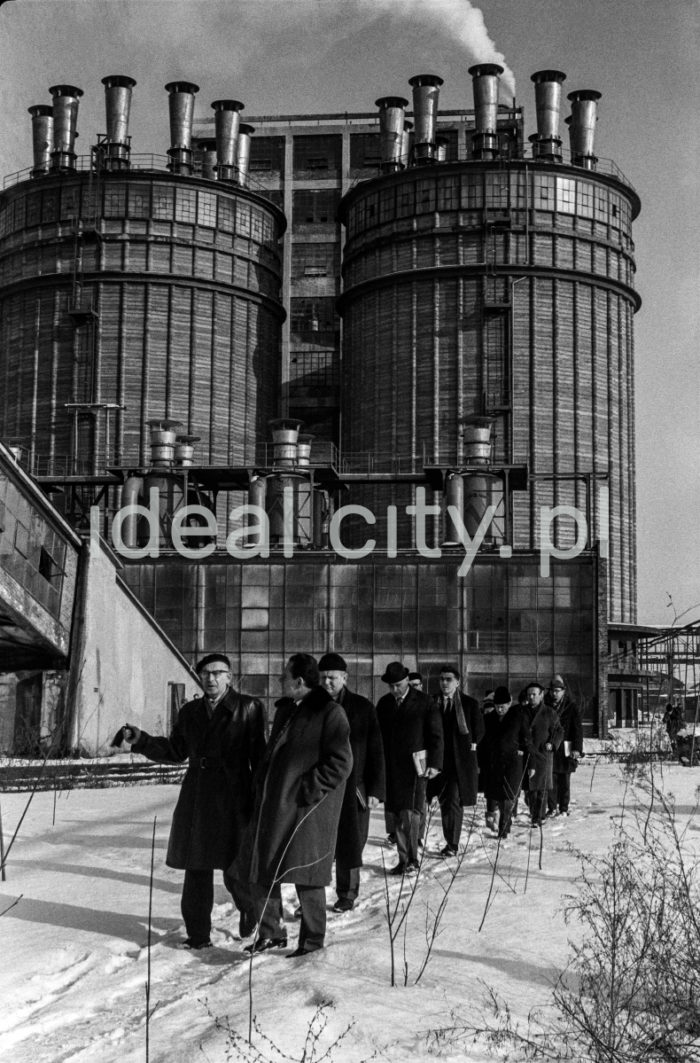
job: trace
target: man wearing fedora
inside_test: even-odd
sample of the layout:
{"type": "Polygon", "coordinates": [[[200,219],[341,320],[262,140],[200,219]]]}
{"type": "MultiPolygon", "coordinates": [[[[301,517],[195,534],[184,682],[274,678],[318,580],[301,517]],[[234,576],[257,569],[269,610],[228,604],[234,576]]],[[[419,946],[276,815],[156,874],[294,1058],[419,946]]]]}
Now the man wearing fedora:
{"type": "Polygon", "coordinates": [[[338,653],[331,652],[324,655],[319,661],[320,683],[336,703],[341,705],[348,719],[353,763],[351,773],[346,780],[335,849],[335,870],[337,898],[333,911],[344,912],[352,910],[359,891],[362,855],[368,836],[371,804],[385,798],[385,773],[383,744],[375,707],[369,700],[348,689],[347,663],[338,653]]]}
{"type": "Polygon", "coordinates": [[[411,687],[409,683],[409,670],[399,661],[389,663],[381,679],[389,686],[389,692],[382,697],[376,707],[383,740],[386,769],[386,810],[394,815],[398,862],[389,874],[401,875],[414,873],[418,867],[418,849],[421,814],[425,807],[427,782],[441,771],[443,759],[443,732],[439,709],[428,695],[411,687]]]}
{"type": "Polygon", "coordinates": [[[547,700],[558,716],[563,732],[562,743],[553,751],[553,785],[548,794],[548,815],[569,815],[571,774],[576,770],[580,758],[583,754],[583,728],[581,714],[576,704],[569,696],[563,677],[559,674],[555,674],[550,682],[547,700]]]}

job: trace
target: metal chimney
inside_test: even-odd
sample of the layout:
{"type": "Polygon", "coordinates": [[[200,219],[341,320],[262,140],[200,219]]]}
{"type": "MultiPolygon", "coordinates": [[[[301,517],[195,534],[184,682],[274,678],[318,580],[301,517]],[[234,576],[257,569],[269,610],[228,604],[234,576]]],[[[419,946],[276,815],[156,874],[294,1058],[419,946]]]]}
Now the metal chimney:
{"type": "Polygon", "coordinates": [[[151,466],[172,466],[174,458],[177,434],[176,429],[181,427],[182,423],[178,421],[156,418],[147,421],[150,432],[151,466]]]}
{"type": "Polygon", "coordinates": [[[566,77],[563,72],[555,70],[543,70],[532,74],[531,79],[535,85],[535,91],[537,122],[537,135],[533,148],[533,153],[536,158],[558,162],[562,161],[561,147],[562,143],[559,133],[559,119],[561,103],[561,86],[566,77]]]}
{"type": "Polygon", "coordinates": [[[247,186],[249,170],[251,147],[251,139],[252,135],[255,131],[255,127],[242,122],[239,126],[237,146],[236,165],[238,183],[242,186],[247,186]]]}
{"type": "Polygon", "coordinates": [[[194,106],[194,96],[200,90],[197,85],[187,82],[174,82],[166,84],[165,89],[169,94],[169,108],[171,147],[167,150],[172,162],[167,166],[175,174],[189,175],[192,171],[192,156],[191,143],[194,106]]]}
{"type": "Polygon", "coordinates": [[[475,132],[472,137],[472,157],[476,159],[493,160],[500,156],[497,128],[498,98],[499,92],[499,78],[504,69],[500,64],[490,64],[478,64],[469,68],[468,73],[472,77],[475,115],[475,132]]]}
{"type": "Polygon", "coordinates": [[[185,467],[191,467],[194,463],[194,443],[200,441],[201,437],[190,435],[177,434],[175,442],[174,455],[175,462],[178,466],[185,467]]]}
{"type": "Polygon", "coordinates": [[[273,441],[273,467],[294,467],[297,463],[297,448],[300,429],[303,422],[297,419],[289,418],[281,418],[268,421],[273,441]]]}
{"type": "Polygon", "coordinates": [[[206,139],[197,139],[195,143],[195,149],[200,153],[201,159],[201,173],[203,177],[209,180],[217,180],[216,165],[216,141],[211,137],[206,139]]]}
{"type": "Polygon", "coordinates": [[[236,179],[236,156],[240,122],[240,112],[245,105],[239,101],[228,99],[213,101],[211,106],[215,113],[215,130],[217,150],[217,172],[219,180],[231,181],[236,179]]]}
{"type": "Polygon", "coordinates": [[[76,131],[79,99],[83,94],[82,89],[67,85],[58,85],[49,88],[49,93],[54,97],[53,108],[53,150],[51,154],[51,169],[56,170],[74,170],[76,157],[74,150],[74,146],[77,135],[76,131]]]}
{"type": "Polygon", "coordinates": [[[422,74],[409,78],[409,83],[412,87],[413,93],[414,141],[414,159],[417,164],[431,162],[434,157],[439,95],[439,88],[443,83],[443,79],[437,75],[429,74],[422,74]]]}
{"type": "Polygon", "coordinates": [[[403,132],[401,148],[401,160],[404,168],[408,167],[412,158],[413,140],[413,122],[405,118],[403,128],[403,132]]]}
{"type": "Polygon", "coordinates": [[[447,158],[449,142],[445,137],[437,137],[436,140],[435,157],[435,161],[439,163],[443,163],[447,161],[447,158]]]}
{"type": "Polygon", "coordinates": [[[404,129],[405,111],[408,101],[402,97],[394,96],[387,96],[375,100],[375,106],[379,108],[380,142],[380,168],[382,172],[394,172],[403,168],[402,160],[404,141],[404,129]]]}
{"type": "Polygon", "coordinates": [[[128,132],[132,93],[136,81],[129,76],[112,75],[101,79],[105,88],[106,124],[106,139],[103,145],[102,162],[106,170],[123,170],[129,168],[130,140],[128,132]]]}
{"type": "Polygon", "coordinates": [[[593,151],[594,143],[595,126],[597,121],[597,102],[601,97],[601,93],[594,90],[579,90],[568,94],[568,98],[571,102],[571,112],[570,135],[572,158],[572,163],[587,169],[594,169],[598,160],[593,151]]]}
{"type": "Polygon", "coordinates": [[[53,109],[49,104],[32,105],[28,110],[32,118],[33,159],[34,165],[31,173],[32,177],[37,177],[49,172],[52,146],[53,142],[53,109]]]}

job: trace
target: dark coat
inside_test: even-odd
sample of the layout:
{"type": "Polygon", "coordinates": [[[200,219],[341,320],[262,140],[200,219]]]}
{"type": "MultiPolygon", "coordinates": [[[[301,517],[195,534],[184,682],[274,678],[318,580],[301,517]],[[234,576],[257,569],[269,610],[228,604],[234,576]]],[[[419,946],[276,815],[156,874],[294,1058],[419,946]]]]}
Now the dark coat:
{"type": "Polygon", "coordinates": [[[553,784],[552,771],[553,753],[545,748],[549,743],[555,751],[563,742],[563,731],[557,712],[543,701],[538,708],[527,708],[531,736],[534,749],[528,762],[528,771],[534,768],[535,774],[527,780],[529,790],[534,791],[552,788],[553,784]]]}
{"type": "Polygon", "coordinates": [[[409,690],[400,706],[389,692],[381,698],[376,708],[383,739],[386,769],[386,809],[397,814],[403,809],[414,808],[417,776],[412,753],[427,750],[426,766],[442,770],[443,756],[443,733],[439,710],[430,696],[409,686],[409,690]]]}
{"type": "Polygon", "coordinates": [[[238,857],[229,871],[234,877],[268,886],[277,881],[310,886],[324,886],[330,882],[338,824],[346,780],[352,767],[348,720],[344,711],[322,687],[314,687],[298,704],[285,697],[278,702],[265,757],[256,775],[254,810],[238,857]]]}
{"type": "Polygon", "coordinates": [[[478,789],[478,767],[476,746],[484,735],[484,721],[480,706],[476,700],[468,695],[458,692],[461,702],[467,733],[461,735],[454,709],[446,714],[442,707],[442,699],[438,699],[437,703],[443,725],[444,743],[443,769],[441,774],[429,782],[427,791],[429,799],[440,794],[445,782],[456,778],[461,806],[471,806],[476,804],[478,789]]]}
{"type": "Polygon", "coordinates": [[[205,696],[185,704],[180,711],[170,737],[153,737],[143,731],[132,749],[154,761],[176,763],[190,759],[173,817],[166,860],[167,866],[192,870],[200,869],[227,868],[236,855],[252,810],[253,776],[263,756],[265,745],[265,719],[262,705],[258,700],[229,688],[209,719],[205,696]]]}
{"type": "Polygon", "coordinates": [[[563,734],[561,744],[554,752],[553,759],[553,773],[570,773],[576,770],[576,762],[573,757],[565,755],[564,742],[570,742],[572,752],[576,751],[582,755],[583,751],[583,728],[581,714],[576,704],[565,694],[558,706],[552,705],[553,710],[557,713],[562,729],[563,734]]]}
{"type": "Polygon", "coordinates": [[[484,716],[485,731],[478,749],[482,785],[486,797],[498,801],[513,800],[522,787],[527,769],[528,756],[534,752],[526,711],[517,704],[513,704],[502,717],[494,710],[484,716]]]}
{"type": "Polygon", "coordinates": [[[375,708],[369,700],[345,688],[340,696],[342,707],[348,719],[353,760],[352,770],[346,781],[338,831],[335,855],[346,867],[362,867],[362,853],[367,833],[362,814],[368,798],[373,797],[381,801],[385,800],[385,768],[382,738],[375,708]]]}

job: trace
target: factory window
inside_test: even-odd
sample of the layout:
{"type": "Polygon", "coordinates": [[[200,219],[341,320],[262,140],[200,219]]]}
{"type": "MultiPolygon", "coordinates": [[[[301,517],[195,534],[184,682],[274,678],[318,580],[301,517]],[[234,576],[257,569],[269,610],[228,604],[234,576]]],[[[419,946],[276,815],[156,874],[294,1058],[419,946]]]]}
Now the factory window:
{"type": "Polygon", "coordinates": [[[607,223],[608,219],[608,194],[607,189],[597,186],[595,189],[595,214],[596,220],[602,221],[607,223]]]}
{"type": "Polygon", "coordinates": [[[105,217],[124,217],[126,213],[126,185],[108,187],[105,189],[104,200],[104,213],[105,217]]]}
{"type": "Polygon", "coordinates": [[[300,335],[310,335],[310,338],[302,342],[314,342],[314,337],[321,333],[332,333],[337,328],[335,310],[335,300],[331,297],[321,297],[317,299],[292,298],[291,303],[291,329],[293,333],[300,335]]]}
{"type": "Polygon", "coordinates": [[[236,205],[236,233],[245,237],[250,237],[251,227],[250,210],[250,206],[245,203],[238,202],[236,205]]]}
{"type": "Polygon", "coordinates": [[[411,217],[415,211],[415,186],[411,183],[399,187],[397,193],[397,200],[396,211],[398,217],[411,217]]]}
{"type": "Polygon", "coordinates": [[[312,190],[294,191],[293,196],[293,226],[308,224],[314,224],[334,222],[340,197],[339,191],[334,189],[326,190],[312,190]]]}
{"type": "Polygon", "coordinates": [[[41,197],[39,193],[27,197],[26,225],[29,227],[34,226],[39,224],[41,213],[41,197]]]}
{"type": "Polygon", "coordinates": [[[305,171],[322,171],[325,176],[340,172],[342,148],[342,135],[299,135],[294,137],[293,148],[293,168],[296,176],[305,171]]]}
{"type": "Polygon", "coordinates": [[[57,218],[57,210],[58,208],[56,191],[44,192],[42,207],[42,222],[45,223],[55,222],[57,218]]]}
{"type": "Polygon", "coordinates": [[[436,194],[435,181],[432,179],[424,179],[416,181],[416,213],[425,213],[435,211],[435,192],[436,194]]]}
{"type": "Polygon", "coordinates": [[[590,183],[582,181],[578,183],[578,212],[585,217],[593,217],[593,187],[590,183]]]}
{"type": "Polygon", "coordinates": [[[338,382],[338,356],[335,349],[309,351],[296,351],[290,353],[290,382],[294,382],[298,387],[303,386],[307,388],[327,388],[337,386],[338,382]]]}
{"type": "Polygon", "coordinates": [[[535,179],[535,208],[542,210],[554,210],[555,206],[554,187],[554,178],[549,176],[537,175],[535,179]]]}
{"type": "Polygon", "coordinates": [[[391,221],[395,218],[395,189],[391,187],[383,189],[379,198],[380,218],[381,223],[391,221]]]}
{"type": "Polygon", "coordinates": [[[219,227],[222,231],[233,232],[235,227],[234,221],[235,217],[235,201],[224,198],[219,199],[219,227]]]}
{"type": "Polygon", "coordinates": [[[50,583],[55,586],[60,585],[61,579],[63,574],[60,566],[46,548],[43,545],[40,550],[38,571],[40,575],[50,583]]]}
{"type": "Polygon", "coordinates": [[[483,176],[480,172],[476,174],[467,174],[462,176],[463,184],[461,202],[463,208],[475,210],[480,209],[483,205],[483,176]]]}
{"type": "Polygon", "coordinates": [[[503,210],[508,208],[508,204],[509,187],[507,174],[503,172],[486,173],[485,204],[486,208],[503,210]]]}
{"type": "Polygon", "coordinates": [[[199,191],[198,195],[197,216],[197,223],[201,226],[215,228],[217,215],[217,200],[215,195],[207,192],[199,191]]]}
{"type": "Polygon", "coordinates": [[[438,195],[437,210],[455,210],[459,208],[459,204],[460,194],[458,177],[443,177],[438,186],[438,195]]]}
{"type": "Polygon", "coordinates": [[[336,243],[295,243],[292,250],[292,277],[297,278],[307,276],[324,276],[333,275],[339,272],[340,263],[339,258],[339,249],[336,243]]]}
{"type": "Polygon", "coordinates": [[[522,170],[517,170],[510,173],[510,202],[512,207],[525,207],[526,185],[526,173],[522,170]]]}
{"type": "Polygon", "coordinates": [[[150,186],[146,184],[136,184],[129,187],[129,217],[136,218],[146,218],[150,217],[150,186]]]}
{"type": "Polygon", "coordinates": [[[196,218],[196,190],[178,187],[177,194],[175,216],[175,221],[194,224],[196,218]]]}
{"type": "Polygon", "coordinates": [[[249,168],[250,172],[282,172],[284,163],[284,137],[267,137],[255,136],[251,141],[251,147],[249,168]]]}
{"type": "Polygon", "coordinates": [[[61,219],[75,219],[79,216],[80,202],[80,196],[79,189],[75,187],[70,187],[62,189],[61,202],[61,219]]]}
{"type": "Polygon", "coordinates": [[[570,178],[556,178],[557,194],[557,211],[565,213],[575,213],[575,196],[576,182],[570,178]]]}
{"type": "Polygon", "coordinates": [[[377,169],[380,164],[380,135],[376,133],[360,133],[350,135],[350,170],[367,169],[377,169]]]}
{"type": "Polygon", "coordinates": [[[251,237],[258,242],[261,242],[263,237],[263,216],[260,210],[255,208],[251,208],[251,237]]]}
{"type": "Polygon", "coordinates": [[[157,220],[172,220],[174,209],[174,188],[169,188],[160,187],[154,188],[153,203],[153,218],[157,220]]]}

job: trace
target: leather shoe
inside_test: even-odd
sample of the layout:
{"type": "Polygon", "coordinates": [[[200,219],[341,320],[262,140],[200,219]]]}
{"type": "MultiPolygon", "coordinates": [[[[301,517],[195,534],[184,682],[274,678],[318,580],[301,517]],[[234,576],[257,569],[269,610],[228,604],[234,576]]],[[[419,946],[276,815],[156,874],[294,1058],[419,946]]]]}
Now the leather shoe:
{"type": "Polygon", "coordinates": [[[286,958],[296,958],[304,956],[309,954],[313,951],[318,951],[316,950],[308,950],[300,946],[295,949],[295,950],[288,954],[286,958]]]}
{"type": "Polygon", "coordinates": [[[395,867],[391,868],[386,874],[394,876],[399,876],[403,875],[406,871],[406,865],[402,863],[398,863],[395,867]]]}
{"type": "Polygon", "coordinates": [[[259,938],[250,945],[245,947],[245,951],[249,953],[255,954],[275,948],[287,948],[287,937],[265,938],[259,938]]]}
{"type": "Polygon", "coordinates": [[[188,937],[183,943],[184,947],[193,950],[198,950],[210,947],[212,947],[212,943],[210,939],[206,939],[197,941],[188,937]]]}
{"type": "Polygon", "coordinates": [[[440,851],[440,855],[444,857],[452,856],[456,856],[458,851],[457,848],[447,843],[440,851]]]}
{"type": "Polygon", "coordinates": [[[354,907],[354,901],[347,898],[338,898],[338,899],[333,906],[333,911],[338,912],[346,912],[352,910],[354,907]]]}

